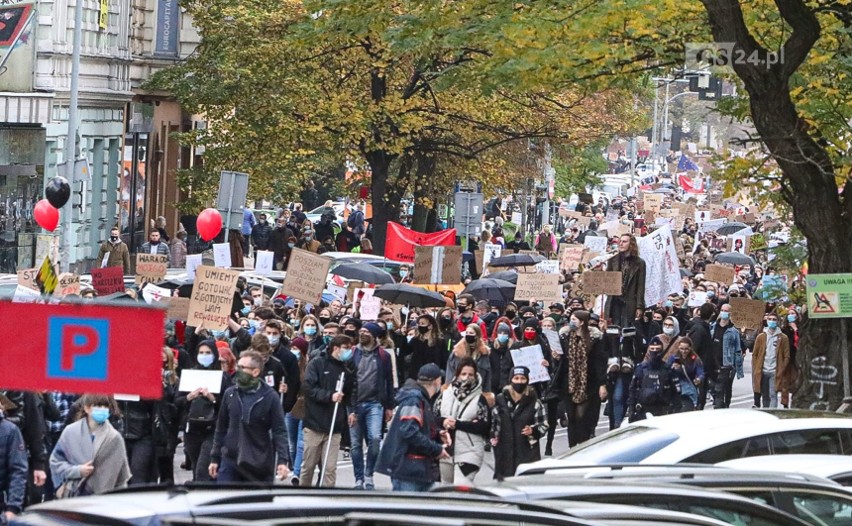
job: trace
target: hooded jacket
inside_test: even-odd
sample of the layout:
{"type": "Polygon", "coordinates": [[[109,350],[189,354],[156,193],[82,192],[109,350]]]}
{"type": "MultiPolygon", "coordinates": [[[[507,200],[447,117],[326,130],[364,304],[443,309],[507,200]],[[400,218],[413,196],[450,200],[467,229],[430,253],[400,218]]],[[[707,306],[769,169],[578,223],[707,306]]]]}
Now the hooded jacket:
{"type": "Polygon", "coordinates": [[[466,357],[473,358],[476,362],[478,373],[482,379],[483,392],[491,392],[491,367],[490,350],[483,340],[479,341],[478,356],[468,356],[467,341],[462,338],[454,347],[447,362],[445,378],[445,383],[450,383],[456,376],[459,362],[466,357]]]}
{"type": "Polygon", "coordinates": [[[484,382],[478,373],[474,385],[466,395],[460,395],[452,383],[445,384],[434,404],[435,412],[441,424],[445,418],[452,418],[457,421],[453,433],[453,464],[467,463],[482,467],[486,443],[490,428],[490,413],[489,404],[493,406],[493,394],[487,393],[492,400],[490,404],[482,390],[484,382]]]}
{"type": "MultiPolygon", "coordinates": [[[[221,404],[221,398],[226,389],[231,386],[231,381],[229,376],[223,372],[222,377],[220,390],[218,394],[214,393],[215,402],[212,403],[214,410],[212,423],[206,424],[199,422],[187,421],[187,432],[196,433],[212,434],[215,430],[215,426],[221,404]]],[[[203,406],[211,404],[210,400],[200,396],[190,401],[187,398],[190,392],[180,392],[175,399],[176,406],[181,409],[181,412],[186,414],[203,412],[203,406]]],[[[217,344],[214,340],[205,340],[198,344],[198,348],[203,346],[212,349],[213,361],[210,366],[206,367],[197,362],[192,370],[215,371],[221,371],[221,366],[219,362],[219,352],[217,344]]]]}

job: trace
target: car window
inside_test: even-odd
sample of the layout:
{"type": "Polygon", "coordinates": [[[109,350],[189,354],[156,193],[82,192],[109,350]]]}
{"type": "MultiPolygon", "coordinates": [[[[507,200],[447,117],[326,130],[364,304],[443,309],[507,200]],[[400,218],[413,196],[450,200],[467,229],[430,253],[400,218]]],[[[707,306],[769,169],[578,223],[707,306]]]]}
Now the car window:
{"type": "Polygon", "coordinates": [[[795,492],[791,495],[796,513],[802,519],[815,526],[840,526],[852,524],[852,498],[845,498],[841,495],[803,492],[795,492]]]}
{"type": "Polygon", "coordinates": [[[841,454],[840,436],[837,430],[829,429],[814,429],[812,430],[793,430],[771,434],[770,438],[774,454],[841,454]]]}
{"type": "Polygon", "coordinates": [[[613,431],[583,444],[560,457],[589,464],[606,463],[625,463],[640,462],[679,439],[679,435],[673,432],[645,426],[635,426],[613,431]]]}
{"type": "Polygon", "coordinates": [[[583,500],[621,504],[634,505],[642,507],[681,512],[712,518],[734,526],[777,526],[776,522],[770,518],[765,517],[745,511],[738,507],[727,505],[724,500],[719,500],[712,503],[703,498],[694,500],[687,497],[648,499],[643,496],[633,495],[607,495],[584,498],[583,500]]]}
{"type": "Polygon", "coordinates": [[[763,435],[730,442],[711,448],[683,460],[682,462],[689,463],[715,464],[724,461],[747,457],[762,456],[771,454],[767,435],[763,435]]]}

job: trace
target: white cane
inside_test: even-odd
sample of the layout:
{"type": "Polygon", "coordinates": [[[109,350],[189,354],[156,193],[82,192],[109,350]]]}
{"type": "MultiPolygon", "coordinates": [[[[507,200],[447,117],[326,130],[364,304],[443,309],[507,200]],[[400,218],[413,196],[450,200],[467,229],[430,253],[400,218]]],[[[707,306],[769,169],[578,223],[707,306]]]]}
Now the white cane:
{"type": "MultiPolygon", "coordinates": [[[[335,423],[340,401],[335,402],[329,435],[324,456],[324,458],[318,486],[323,488],[323,483],[328,463],[335,423]]],[[[335,388],[335,393],[342,392],[344,381],[344,373],[341,372],[335,388]]]]}

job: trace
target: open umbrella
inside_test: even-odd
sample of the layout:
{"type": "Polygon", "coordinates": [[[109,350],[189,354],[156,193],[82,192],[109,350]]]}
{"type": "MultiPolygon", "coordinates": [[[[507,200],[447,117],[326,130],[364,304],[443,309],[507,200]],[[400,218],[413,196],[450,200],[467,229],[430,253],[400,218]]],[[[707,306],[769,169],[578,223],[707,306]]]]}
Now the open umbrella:
{"type": "Polygon", "coordinates": [[[508,267],[531,266],[545,260],[545,257],[535,254],[511,254],[495,258],[490,261],[489,266],[494,267],[508,267]]]}
{"type": "Polygon", "coordinates": [[[516,285],[509,282],[493,278],[489,276],[472,282],[464,289],[463,294],[470,294],[477,300],[485,300],[491,302],[504,302],[509,301],[514,297],[516,285]]]}
{"type": "Polygon", "coordinates": [[[382,285],[375,289],[374,296],[398,305],[406,305],[410,307],[424,308],[435,307],[442,307],[446,306],[445,298],[441,294],[407,284],[387,284],[382,285]]]}
{"type": "Polygon", "coordinates": [[[750,256],[736,252],[726,252],[715,255],[714,262],[719,263],[740,266],[754,266],[755,264],[754,260],[750,256]]]}
{"type": "Polygon", "coordinates": [[[748,235],[752,233],[751,228],[747,225],[743,223],[739,222],[731,222],[723,225],[716,229],[716,233],[723,236],[733,235],[738,233],[742,235],[748,235]],[[747,229],[749,232],[742,232],[747,229]]]}
{"type": "Polygon", "coordinates": [[[486,277],[489,278],[500,280],[508,282],[512,284],[516,284],[518,279],[518,273],[514,271],[510,270],[506,270],[488,274],[486,277]]]}
{"type": "Polygon", "coordinates": [[[383,270],[367,264],[353,263],[348,264],[343,264],[338,266],[331,271],[331,274],[337,275],[348,279],[362,281],[366,283],[378,285],[395,283],[391,274],[383,270]]]}

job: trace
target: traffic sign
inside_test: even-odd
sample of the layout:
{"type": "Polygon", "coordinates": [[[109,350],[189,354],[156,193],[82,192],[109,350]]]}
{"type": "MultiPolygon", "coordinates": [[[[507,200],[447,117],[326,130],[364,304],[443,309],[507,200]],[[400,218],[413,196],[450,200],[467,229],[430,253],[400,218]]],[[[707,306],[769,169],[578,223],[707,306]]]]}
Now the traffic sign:
{"type": "Polygon", "coordinates": [[[57,304],[15,303],[4,301],[0,303],[0,318],[7,320],[28,320],[27,331],[19,331],[5,341],[0,353],[4,366],[0,368],[0,384],[8,389],[111,394],[119,392],[133,394],[146,398],[159,399],[162,395],[162,356],[165,310],[149,307],[127,307],[93,303],[83,304],[57,304]]]}
{"type": "Polygon", "coordinates": [[[470,192],[458,192],[454,194],[454,225],[460,237],[468,237],[480,234],[482,229],[483,201],[483,194],[470,192]]]}
{"type": "Polygon", "coordinates": [[[852,274],[810,274],[806,277],[809,318],[847,318],[852,317],[852,274]]]}

